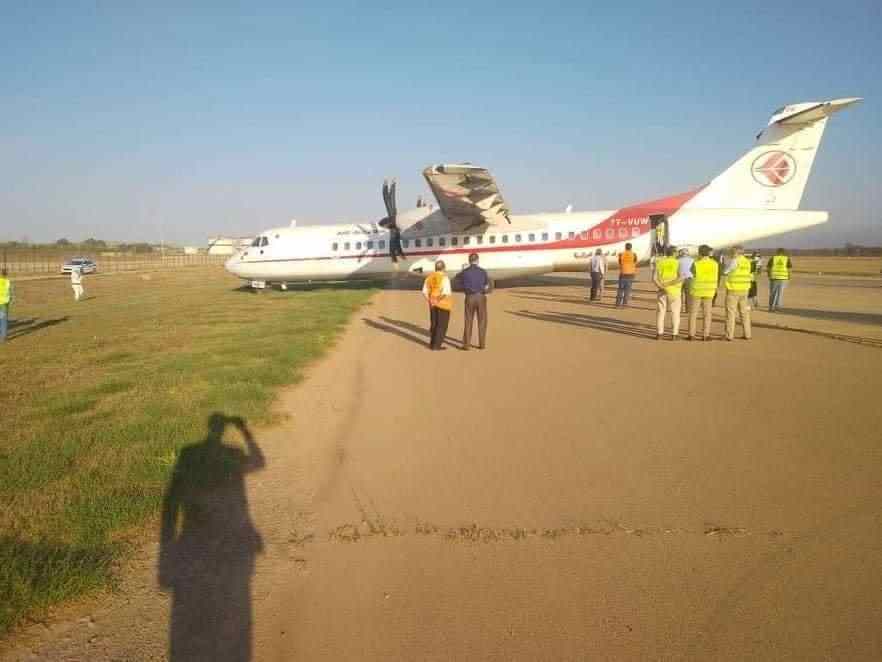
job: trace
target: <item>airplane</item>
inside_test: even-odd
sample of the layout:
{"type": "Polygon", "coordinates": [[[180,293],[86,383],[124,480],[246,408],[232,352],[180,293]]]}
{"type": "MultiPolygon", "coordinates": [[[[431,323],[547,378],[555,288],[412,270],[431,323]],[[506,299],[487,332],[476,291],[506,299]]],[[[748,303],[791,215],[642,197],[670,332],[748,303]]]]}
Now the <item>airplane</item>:
{"type": "Polygon", "coordinates": [[[467,163],[441,164],[425,168],[423,174],[439,206],[422,204],[398,214],[395,201],[395,183],[384,182],[383,194],[388,216],[374,222],[267,229],[225,263],[226,270],[260,289],[274,282],[286,290],[288,283],[395,278],[405,275],[419,276],[433,271],[436,260],[444,260],[449,271],[466,267],[469,253],[479,253],[480,263],[494,281],[553,272],[587,271],[591,256],[600,248],[611,265],[629,242],[643,263],[670,244],[693,249],[702,243],[720,249],[821,224],[828,220],[828,212],[798,209],[829,116],[862,100],[856,97],[787,105],[775,111],[757,138],[755,145],[709,183],[690,191],[613,210],[582,212],[571,211],[513,215],[488,169],[467,163]],[[390,255],[390,238],[394,232],[400,236],[403,257],[390,255]]]}

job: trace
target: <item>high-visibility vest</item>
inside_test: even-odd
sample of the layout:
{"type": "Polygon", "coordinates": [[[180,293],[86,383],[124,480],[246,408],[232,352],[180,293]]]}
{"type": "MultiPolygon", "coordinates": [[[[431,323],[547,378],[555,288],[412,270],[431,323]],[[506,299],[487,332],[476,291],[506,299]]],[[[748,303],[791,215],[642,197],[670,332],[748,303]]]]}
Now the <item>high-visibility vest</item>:
{"type": "Polygon", "coordinates": [[[719,266],[718,262],[710,257],[706,256],[698,259],[694,262],[695,276],[691,282],[691,293],[693,297],[700,298],[713,298],[716,294],[719,277],[719,266]]]}
{"type": "Polygon", "coordinates": [[[453,303],[452,299],[449,295],[442,299],[443,285],[445,274],[442,272],[432,272],[426,279],[425,284],[431,302],[433,300],[437,301],[434,306],[441,309],[451,311],[453,303]]]}
{"type": "Polygon", "coordinates": [[[726,288],[734,293],[739,294],[749,292],[751,280],[750,261],[742,255],[737,257],[736,264],[736,268],[727,275],[726,282],[726,288]]]}
{"type": "Polygon", "coordinates": [[[777,255],[772,257],[772,267],[769,276],[771,280],[790,280],[790,271],[788,267],[789,257],[785,255],[777,255]]]}
{"type": "Polygon", "coordinates": [[[0,305],[5,305],[9,304],[10,300],[11,286],[9,279],[0,276],[0,305]]]}
{"type": "Polygon", "coordinates": [[[635,252],[628,250],[624,250],[619,256],[620,273],[624,275],[636,275],[636,266],[637,262],[635,252]]]}
{"type": "MultiPolygon", "coordinates": [[[[658,280],[663,283],[677,278],[679,271],[679,263],[677,259],[673,257],[665,257],[657,261],[655,266],[658,280]]],[[[682,291],[682,282],[673,285],[665,286],[665,291],[668,296],[679,297],[682,291]]]]}

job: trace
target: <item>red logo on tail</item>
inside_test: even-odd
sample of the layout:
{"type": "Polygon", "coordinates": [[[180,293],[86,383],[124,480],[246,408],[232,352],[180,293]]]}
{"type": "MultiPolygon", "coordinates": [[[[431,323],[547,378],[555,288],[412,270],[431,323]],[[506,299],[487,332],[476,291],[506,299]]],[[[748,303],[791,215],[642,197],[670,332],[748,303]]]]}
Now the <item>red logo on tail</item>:
{"type": "Polygon", "coordinates": [[[796,172],[796,162],[787,152],[774,151],[762,154],[755,159],[751,167],[752,176],[760,185],[771,187],[777,187],[785,184],[792,180],[796,172]]]}

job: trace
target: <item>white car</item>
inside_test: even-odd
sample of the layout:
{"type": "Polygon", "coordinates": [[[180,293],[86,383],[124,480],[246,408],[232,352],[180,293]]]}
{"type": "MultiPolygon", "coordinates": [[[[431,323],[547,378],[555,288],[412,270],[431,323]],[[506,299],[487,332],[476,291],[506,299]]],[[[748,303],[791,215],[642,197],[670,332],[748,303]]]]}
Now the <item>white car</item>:
{"type": "Polygon", "coordinates": [[[86,258],[74,258],[68,261],[61,267],[61,273],[66,274],[71,273],[74,269],[78,269],[82,274],[96,273],[98,269],[95,262],[86,258]]]}

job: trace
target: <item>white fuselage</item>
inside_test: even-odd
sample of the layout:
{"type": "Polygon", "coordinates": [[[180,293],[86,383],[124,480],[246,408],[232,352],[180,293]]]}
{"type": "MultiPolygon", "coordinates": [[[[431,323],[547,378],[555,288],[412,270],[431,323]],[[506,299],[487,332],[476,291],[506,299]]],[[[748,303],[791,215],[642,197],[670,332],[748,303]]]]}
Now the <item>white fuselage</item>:
{"type": "MultiPolygon", "coordinates": [[[[225,264],[228,271],[249,281],[275,282],[332,281],[355,279],[381,279],[408,273],[419,275],[433,271],[435,260],[444,260],[448,271],[458,271],[468,264],[468,254],[479,253],[480,263],[495,280],[545,273],[587,270],[592,255],[599,249],[612,265],[629,241],[642,262],[650,257],[655,240],[647,209],[626,208],[616,211],[540,214],[511,217],[510,225],[488,226],[466,232],[450,233],[441,212],[423,209],[406,212],[412,225],[401,233],[405,256],[396,265],[389,257],[389,231],[373,223],[271,229],[260,234],[250,247],[239,252],[225,264]],[[426,222],[414,222],[414,215],[426,222]]],[[[730,209],[691,209],[686,205],[668,214],[669,242],[692,249],[706,243],[716,250],[826,222],[827,212],[730,209]]]]}

